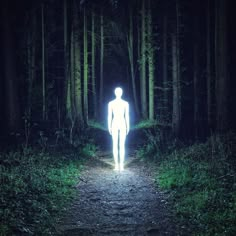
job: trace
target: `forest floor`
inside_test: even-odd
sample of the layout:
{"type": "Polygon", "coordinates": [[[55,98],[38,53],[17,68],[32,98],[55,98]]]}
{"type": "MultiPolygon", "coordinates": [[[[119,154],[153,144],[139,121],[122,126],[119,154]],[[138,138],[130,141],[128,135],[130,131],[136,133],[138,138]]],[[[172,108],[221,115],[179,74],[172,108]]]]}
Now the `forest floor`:
{"type": "Polygon", "coordinates": [[[143,235],[176,235],[175,226],[172,220],[172,215],[169,209],[167,196],[158,189],[155,183],[154,171],[153,167],[136,158],[134,154],[130,153],[127,157],[124,171],[120,172],[114,170],[114,166],[111,152],[99,151],[96,158],[91,158],[87,163],[81,175],[80,180],[77,186],[78,193],[75,199],[59,222],[57,229],[59,235],[127,235],[132,236],[143,235]]]}

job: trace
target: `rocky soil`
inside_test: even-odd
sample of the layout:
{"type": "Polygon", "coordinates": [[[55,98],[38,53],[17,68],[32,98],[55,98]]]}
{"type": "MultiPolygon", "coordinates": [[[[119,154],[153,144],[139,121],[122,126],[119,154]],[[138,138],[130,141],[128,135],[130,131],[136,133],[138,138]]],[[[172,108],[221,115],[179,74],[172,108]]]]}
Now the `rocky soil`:
{"type": "Polygon", "coordinates": [[[77,197],[59,223],[58,230],[58,235],[118,235],[139,236],[152,235],[176,235],[174,225],[171,219],[171,215],[167,201],[167,196],[158,190],[154,182],[153,168],[137,159],[134,155],[130,154],[126,161],[125,170],[121,172],[112,170],[114,169],[112,155],[108,152],[99,152],[96,158],[92,158],[86,165],[77,187],[78,191],[77,197]]]}

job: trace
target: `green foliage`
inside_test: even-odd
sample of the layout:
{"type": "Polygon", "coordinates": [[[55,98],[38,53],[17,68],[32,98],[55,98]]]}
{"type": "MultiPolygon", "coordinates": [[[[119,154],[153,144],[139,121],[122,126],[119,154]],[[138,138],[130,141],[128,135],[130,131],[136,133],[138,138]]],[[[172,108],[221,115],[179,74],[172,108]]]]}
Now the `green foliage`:
{"type": "Polygon", "coordinates": [[[164,159],[161,159],[156,180],[160,188],[165,190],[170,193],[175,212],[183,227],[190,229],[194,235],[235,235],[236,231],[236,225],[235,227],[236,217],[236,169],[234,163],[235,157],[236,139],[235,135],[230,134],[225,136],[212,136],[206,143],[198,144],[173,152],[164,159]]]}
{"type": "Polygon", "coordinates": [[[142,148],[138,149],[136,153],[138,158],[142,159],[153,160],[158,160],[162,155],[164,151],[164,142],[162,134],[162,132],[158,126],[153,126],[152,128],[148,129],[144,129],[143,134],[144,132],[144,138],[146,141],[142,148]]]}
{"type": "Polygon", "coordinates": [[[154,160],[156,156],[157,152],[156,148],[155,147],[152,143],[149,143],[145,145],[141,148],[136,151],[136,156],[139,158],[144,160],[148,158],[150,160],[154,160]]]}
{"type": "Polygon", "coordinates": [[[88,143],[82,148],[82,156],[87,157],[95,157],[97,149],[97,148],[94,144],[88,143]]]}
{"type": "Polygon", "coordinates": [[[89,120],[88,123],[89,126],[95,129],[99,129],[105,131],[107,131],[106,125],[104,123],[100,123],[96,121],[92,120],[89,120]]]}
{"type": "Polygon", "coordinates": [[[75,193],[75,189],[74,187],[77,182],[82,166],[82,162],[77,156],[51,155],[43,153],[34,152],[28,148],[28,151],[24,150],[24,153],[18,152],[12,152],[8,154],[0,154],[1,174],[0,223],[0,235],[19,235],[23,234],[32,235],[51,235],[54,231],[54,225],[59,214],[66,207],[68,200],[72,198],[75,193]]]}
{"type": "Polygon", "coordinates": [[[149,120],[143,120],[141,121],[137,124],[132,127],[132,129],[135,129],[133,130],[137,129],[150,128],[156,125],[157,123],[158,122],[154,120],[154,121],[147,119],[149,120]]]}
{"type": "Polygon", "coordinates": [[[211,137],[204,143],[199,143],[186,147],[175,141],[168,145],[164,151],[163,146],[163,142],[160,131],[153,128],[146,132],[147,143],[142,148],[137,151],[137,156],[148,161],[154,161],[158,167],[156,181],[159,187],[167,192],[170,196],[170,202],[174,206],[174,210],[183,234],[200,235],[235,235],[236,233],[236,174],[235,156],[236,150],[236,135],[232,133],[220,136],[216,135],[211,137]]]}

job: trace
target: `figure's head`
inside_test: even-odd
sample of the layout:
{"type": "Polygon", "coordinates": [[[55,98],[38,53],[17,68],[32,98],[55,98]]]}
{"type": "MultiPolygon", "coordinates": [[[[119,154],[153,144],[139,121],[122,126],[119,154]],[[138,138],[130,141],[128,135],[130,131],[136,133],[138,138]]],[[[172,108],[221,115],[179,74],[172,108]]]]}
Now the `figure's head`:
{"type": "Polygon", "coordinates": [[[122,94],[123,94],[123,90],[119,87],[117,87],[114,92],[117,98],[121,98],[122,94]]]}

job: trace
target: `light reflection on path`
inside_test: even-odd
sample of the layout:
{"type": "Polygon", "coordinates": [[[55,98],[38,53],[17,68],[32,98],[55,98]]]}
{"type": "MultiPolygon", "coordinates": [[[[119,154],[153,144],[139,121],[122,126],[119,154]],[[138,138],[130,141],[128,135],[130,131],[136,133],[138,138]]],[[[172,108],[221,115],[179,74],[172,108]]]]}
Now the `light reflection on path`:
{"type": "Polygon", "coordinates": [[[81,177],[83,180],[78,185],[78,197],[69,209],[62,221],[59,228],[63,235],[153,235],[175,235],[173,227],[169,220],[166,202],[162,193],[157,190],[154,183],[153,177],[148,167],[136,159],[134,155],[129,156],[127,161],[125,170],[121,172],[113,170],[113,165],[112,154],[108,152],[104,152],[99,154],[98,158],[91,161],[90,165],[86,167],[81,177]]]}

